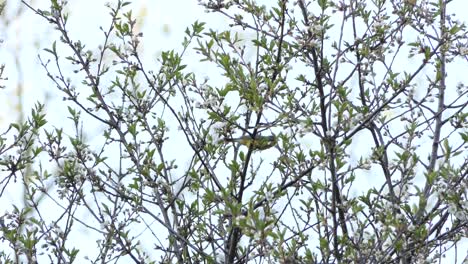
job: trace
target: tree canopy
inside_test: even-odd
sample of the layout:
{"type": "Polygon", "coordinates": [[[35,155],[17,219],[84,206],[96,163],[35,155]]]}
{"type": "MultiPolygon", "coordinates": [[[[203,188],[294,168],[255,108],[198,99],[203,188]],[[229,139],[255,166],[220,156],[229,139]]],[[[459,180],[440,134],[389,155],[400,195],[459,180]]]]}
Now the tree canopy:
{"type": "Polygon", "coordinates": [[[204,17],[192,22],[179,46],[163,51],[153,60],[144,57],[142,44],[147,34],[139,28],[131,3],[119,0],[108,3],[107,25],[95,25],[102,31],[98,49],[89,48],[86,38],[76,38],[70,29],[67,1],[51,0],[46,6],[22,1],[28,12],[33,12],[55,31],[57,37],[51,46],[44,47],[38,58],[44,78],[55,86],[48,88],[63,96],[63,103],[51,106],[39,101],[26,119],[3,126],[0,139],[0,199],[22,186],[24,200],[9,204],[0,219],[0,263],[7,263],[222,263],[431,263],[444,262],[447,257],[460,264],[466,255],[466,239],[468,228],[467,179],[468,169],[468,91],[464,74],[467,69],[468,43],[466,25],[453,13],[454,0],[422,0],[274,1],[263,4],[249,0],[199,0],[199,5],[211,16],[219,16],[229,21],[229,28],[222,29],[204,22],[204,17]],[[48,122],[53,111],[64,115],[64,123],[48,122]]]}

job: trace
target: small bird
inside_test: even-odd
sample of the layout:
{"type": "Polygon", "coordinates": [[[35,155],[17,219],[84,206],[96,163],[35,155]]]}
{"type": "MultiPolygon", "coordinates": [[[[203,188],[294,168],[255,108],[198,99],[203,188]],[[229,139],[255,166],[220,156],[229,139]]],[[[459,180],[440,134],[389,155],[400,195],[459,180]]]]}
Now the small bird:
{"type": "Polygon", "coordinates": [[[248,147],[252,147],[253,150],[265,150],[270,148],[276,145],[278,140],[276,136],[275,135],[265,136],[256,136],[255,140],[251,135],[250,135],[246,135],[238,138],[225,138],[224,141],[227,142],[235,142],[248,147]]]}

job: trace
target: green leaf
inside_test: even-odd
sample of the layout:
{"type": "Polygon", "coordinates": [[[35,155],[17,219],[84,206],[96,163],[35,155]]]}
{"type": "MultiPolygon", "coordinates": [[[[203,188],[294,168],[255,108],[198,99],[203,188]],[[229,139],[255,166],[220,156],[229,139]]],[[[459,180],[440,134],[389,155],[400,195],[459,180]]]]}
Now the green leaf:
{"type": "Polygon", "coordinates": [[[468,141],[468,132],[463,132],[459,133],[459,134],[466,144],[468,141]]]}
{"type": "Polygon", "coordinates": [[[136,128],[136,123],[132,123],[134,124],[130,124],[128,128],[129,133],[134,137],[137,135],[136,128]]]}

